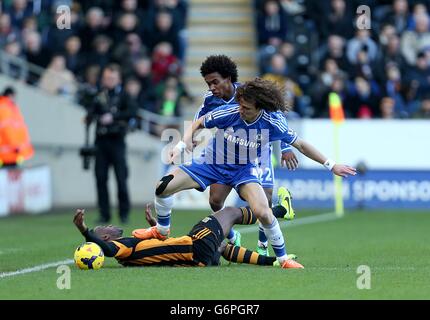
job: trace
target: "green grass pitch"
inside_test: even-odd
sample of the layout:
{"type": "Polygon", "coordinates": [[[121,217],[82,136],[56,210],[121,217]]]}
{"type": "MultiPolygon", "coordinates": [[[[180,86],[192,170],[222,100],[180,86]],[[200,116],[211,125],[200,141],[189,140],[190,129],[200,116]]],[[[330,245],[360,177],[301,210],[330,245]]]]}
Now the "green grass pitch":
{"type": "MultiPolygon", "coordinates": [[[[125,268],[118,265],[114,259],[106,258],[105,265],[101,270],[80,271],[71,263],[71,289],[57,289],[57,279],[61,276],[54,267],[28,273],[5,276],[11,272],[55,262],[72,259],[75,248],[84,241],[72,223],[73,212],[68,213],[0,218],[0,299],[154,299],[171,300],[182,299],[203,300],[218,299],[241,300],[247,299],[270,300],[311,299],[430,299],[430,231],[430,212],[380,211],[354,211],[339,219],[307,224],[298,223],[303,217],[313,213],[298,211],[294,222],[288,223],[282,229],[286,238],[288,252],[297,254],[301,263],[305,266],[305,270],[284,270],[276,268],[222,263],[222,267],[198,268],[175,268],[159,267],[125,268]],[[357,280],[360,276],[356,269],[361,265],[370,267],[370,289],[357,289],[357,280]]],[[[183,212],[175,211],[173,215],[172,237],[186,234],[197,221],[207,214],[201,211],[183,212]]],[[[136,227],[144,226],[143,210],[132,212],[130,224],[124,228],[127,235],[136,227]]],[[[246,230],[242,237],[242,244],[254,250],[257,238],[257,229],[251,230],[246,230]]],[[[87,224],[93,228],[97,213],[89,211],[86,215],[87,224]]]]}

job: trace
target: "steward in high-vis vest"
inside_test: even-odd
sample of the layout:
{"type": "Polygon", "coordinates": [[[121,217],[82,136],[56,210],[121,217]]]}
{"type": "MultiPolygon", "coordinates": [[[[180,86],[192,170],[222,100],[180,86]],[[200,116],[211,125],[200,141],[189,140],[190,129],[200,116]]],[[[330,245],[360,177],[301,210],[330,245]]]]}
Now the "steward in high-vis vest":
{"type": "Polygon", "coordinates": [[[18,106],[14,103],[15,90],[9,87],[8,87],[0,97],[0,167],[5,166],[15,166],[20,164],[25,160],[29,159],[33,156],[34,151],[30,141],[28,130],[18,106]]]}

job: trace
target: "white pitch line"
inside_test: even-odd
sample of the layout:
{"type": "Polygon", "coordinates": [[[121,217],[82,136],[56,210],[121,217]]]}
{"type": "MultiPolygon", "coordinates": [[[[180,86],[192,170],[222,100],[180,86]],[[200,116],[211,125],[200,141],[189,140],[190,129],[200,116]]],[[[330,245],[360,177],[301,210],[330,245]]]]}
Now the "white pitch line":
{"type": "Polygon", "coordinates": [[[74,260],[69,259],[67,260],[59,261],[40,265],[15,271],[13,272],[8,272],[0,273],[0,279],[12,276],[20,275],[28,273],[41,271],[47,269],[47,268],[56,267],[60,265],[66,265],[74,263],[74,260]]]}
{"type": "MultiPolygon", "coordinates": [[[[280,221],[279,224],[281,228],[282,228],[288,225],[288,228],[291,228],[295,226],[310,224],[329,221],[338,219],[338,217],[335,212],[331,212],[327,213],[324,213],[302,218],[300,218],[290,221],[280,221]]],[[[237,228],[242,234],[251,233],[249,232],[254,232],[258,229],[258,225],[251,225],[253,226],[249,226],[241,228],[237,228]]]]}

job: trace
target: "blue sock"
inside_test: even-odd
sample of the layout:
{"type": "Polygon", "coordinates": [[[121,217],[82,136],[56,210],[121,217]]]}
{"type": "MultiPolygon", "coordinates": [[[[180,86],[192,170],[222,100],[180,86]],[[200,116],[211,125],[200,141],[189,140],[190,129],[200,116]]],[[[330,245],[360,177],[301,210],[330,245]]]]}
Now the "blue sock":
{"type": "Polygon", "coordinates": [[[227,236],[228,241],[233,244],[235,239],[235,233],[233,228],[231,228],[228,235],[227,236]]]}
{"type": "Polygon", "coordinates": [[[268,240],[264,232],[264,229],[262,225],[260,223],[259,230],[259,245],[260,243],[260,242],[264,244],[267,248],[267,244],[268,240]]]}

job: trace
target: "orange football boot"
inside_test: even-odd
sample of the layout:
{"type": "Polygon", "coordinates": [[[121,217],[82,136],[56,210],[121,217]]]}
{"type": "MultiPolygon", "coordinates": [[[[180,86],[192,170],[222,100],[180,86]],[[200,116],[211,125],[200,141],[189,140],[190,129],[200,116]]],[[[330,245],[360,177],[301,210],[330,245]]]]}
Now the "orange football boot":
{"type": "Polygon", "coordinates": [[[167,235],[162,235],[158,230],[156,226],[154,226],[149,228],[136,229],[132,231],[132,235],[136,238],[145,240],[149,239],[153,239],[166,240],[169,235],[169,231],[167,235]]]}
{"type": "Polygon", "coordinates": [[[305,267],[296,261],[291,259],[287,259],[282,263],[281,268],[303,268],[305,267]]]}

